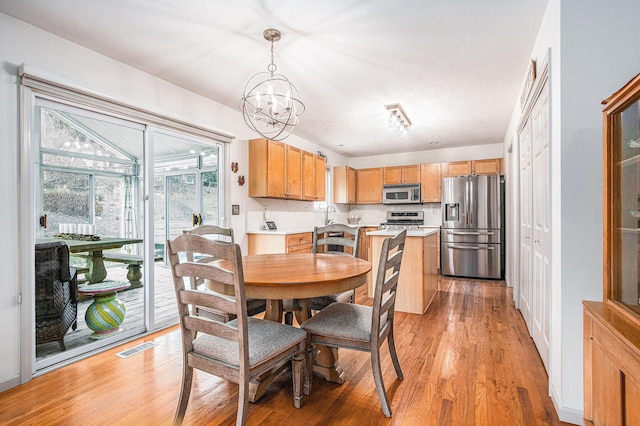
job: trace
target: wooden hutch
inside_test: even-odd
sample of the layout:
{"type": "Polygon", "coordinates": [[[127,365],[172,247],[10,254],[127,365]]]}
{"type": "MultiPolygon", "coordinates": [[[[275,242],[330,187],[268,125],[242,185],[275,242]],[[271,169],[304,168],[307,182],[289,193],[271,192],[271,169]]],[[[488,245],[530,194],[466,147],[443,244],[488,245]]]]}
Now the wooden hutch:
{"type": "Polygon", "coordinates": [[[604,102],[604,235],[603,302],[584,301],[584,392],[585,404],[584,419],[586,425],[640,425],[640,74],[604,102]]]}

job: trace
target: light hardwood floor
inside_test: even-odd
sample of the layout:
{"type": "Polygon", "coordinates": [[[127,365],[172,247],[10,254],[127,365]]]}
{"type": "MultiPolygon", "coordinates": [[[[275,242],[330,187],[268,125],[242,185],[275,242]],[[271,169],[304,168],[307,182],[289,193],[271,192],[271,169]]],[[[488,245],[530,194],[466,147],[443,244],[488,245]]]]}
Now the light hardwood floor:
{"type": "MultiPolygon", "coordinates": [[[[520,314],[513,306],[511,290],[502,282],[443,279],[444,286],[425,315],[396,313],[396,342],[405,380],[396,380],[386,346],[382,351],[383,373],[393,412],[392,420],[384,417],[375,391],[368,354],[341,350],[340,362],[346,372],[346,383],[337,385],[315,376],[312,395],[304,398],[301,410],[293,407],[290,372],[284,371],[272,385],[263,398],[249,407],[248,425],[454,425],[561,425],[547,392],[548,382],[547,376],[520,314]]],[[[163,425],[171,423],[178,397],[181,372],[180,338],[178,329],[174,327],[38,377],[26,384],[0,394],[0,425],[131,425],[163,425]],[[159,345],[126,359],[117,358],[116,354],[143,341],[155,341],[159,345]]],[[[184,424],[195,425],[233,424],[236,416],[238,386],[197,371],[184,424]]],[[[357,295],[357,303],[370,303],[365,294],[366,289],[360,288],[357,295]]]]}

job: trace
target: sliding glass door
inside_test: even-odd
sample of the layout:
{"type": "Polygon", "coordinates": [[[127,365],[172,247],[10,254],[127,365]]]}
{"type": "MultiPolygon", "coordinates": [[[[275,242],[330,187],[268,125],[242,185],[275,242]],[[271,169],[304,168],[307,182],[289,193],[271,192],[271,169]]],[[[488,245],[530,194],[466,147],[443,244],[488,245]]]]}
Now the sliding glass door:
{"type": "MultiPolygon", "coordinates": [[[[77,306],[77,326],[64,331],[64,350],[57,340],[36,341],[34,347],[35,371],[42,370],[121,340],[177,323],[177,313],[173,284],[165,253],[165,242],[181,234],[183,230],[205,223],[220,225],[223,198],[220,182],[222,144],[183,133],[125,120],[108,115],[38,98],[33,113],[32,132],[38,144],[38,154],[34,166],[34,187],[40,219],[35,225],[36,244],[52,241],[66,241],[71,251],[70,266],[76,269],[81,290],[106,282],[123,282],[130,287],[117,294],[127,310],[118,333],[106,337],[97,335],[85,321],[85,314],[93,300],[90,293],[79,292],[77,306]],[[148,197],[144,196],[146,178],[151,180],[148,197]],[[120,243],[107,247],[102,243],[117,239],[120,243]],[[145,210],[154,221],[147,225],[145,210]]],[[[45,308],[35,300],[36,323],[45,308]]]]}
{"type": "Polygon", "coordinates": [[[144,221],[143,199],[140,195],[140,181],[144,168],[143,154],[145,125],[46,100],[38,100],[34,113],[33,131],[39,146],[38,155],[34,170],[37,206],[41,220],[35,223],[36,246],[53,241],[64,241],[70,248],[69,266],[76,271],[79,289],[114,282],[127,282],[132,288],[118,296],[127,309],[119,332],[110,334],[97,334],[85,320],[85,315],[93,300],[91,294],[72,294],[64,315],[74,311],[76,323],[65,330],[49,331],[51,321],[56,321],[58,308],[47,300],[46,294],[51,294],[54,299],[59,297],[55,281],[50,283],[37,279],[35,306],[36,337],[35,348],[35,371],[43,369],[146,331],[144,286],[149,284],[144,276],[131,280],[131,269],[144,264],[144,234],[140,226],[144,221]],[[113,240],[121,242],[106,246],[104,242],[113,240]]]}
{"type": "MultiPolygon", "coordinates": [[[[178,236],[185,230],[204,224],[221,225],[219,218],[222,195],[219,176],[221,147],[206,140],[172,132],[158,130],[154,132],[154,245],[156,256],[155,269],[156,287],[174,291],[167,259],[164,253],[166,242],[178,236]]],[[[172,300],[171,309],[166,308],[170,303],[157,303],[154,312],[155,321],[160,323],[174,317],[176,311],[172,300]]]]}

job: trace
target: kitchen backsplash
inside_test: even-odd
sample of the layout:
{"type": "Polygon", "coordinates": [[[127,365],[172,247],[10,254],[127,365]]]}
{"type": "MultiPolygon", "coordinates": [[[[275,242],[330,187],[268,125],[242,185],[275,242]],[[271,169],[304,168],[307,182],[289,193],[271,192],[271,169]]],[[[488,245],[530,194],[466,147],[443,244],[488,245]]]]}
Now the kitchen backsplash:
{"type": "Polygon", "coordinates": [[[400,205],[394,206],[372,205],[350,205],[332,204],[329,209],[328,216],[323,203],[288,200],[249,198],[246,217],[247,221],[246,230],[251,231],[263,229],[265,213],[268,220],[274,221],[280,230],[294,230],[310,228],[324,225],[326,216],[335,223],[349,223],[349,215],[361,215],[360,225],[375,226],[386,221],[386,211],[413,211],[420,210],[424,211],[424,217],[425,225],[439,227],[441,223],[441,203],[428,203],[417,205],[400,205]]]}

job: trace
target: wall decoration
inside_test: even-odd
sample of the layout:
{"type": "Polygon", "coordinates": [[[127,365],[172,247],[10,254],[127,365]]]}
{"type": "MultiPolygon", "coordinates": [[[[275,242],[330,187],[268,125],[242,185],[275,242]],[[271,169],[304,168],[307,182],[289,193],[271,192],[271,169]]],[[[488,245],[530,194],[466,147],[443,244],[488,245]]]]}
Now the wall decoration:
{"type": "Polygon", "coordinates": [[[240,175],[238,178],[238,182],[239,186],[243,186],[245,182],[245,177],[244,175],[240,175]]]}
{"type": "Polygon", "coordinates": [[[232,162],[231,165],[231,169],[233,173],[237,173],[238,171],[238,163],[236,162],[232,162]]]}

